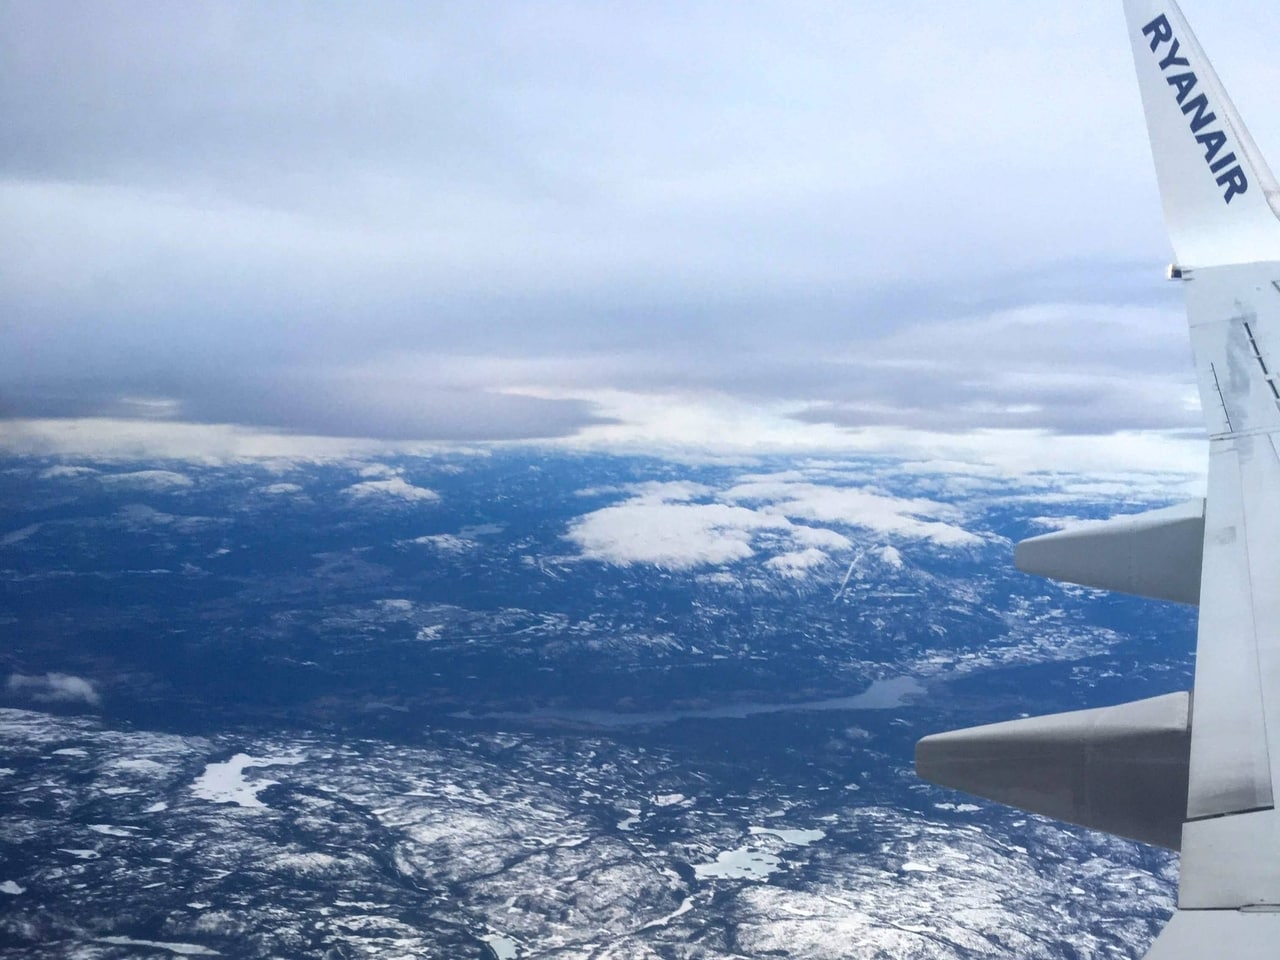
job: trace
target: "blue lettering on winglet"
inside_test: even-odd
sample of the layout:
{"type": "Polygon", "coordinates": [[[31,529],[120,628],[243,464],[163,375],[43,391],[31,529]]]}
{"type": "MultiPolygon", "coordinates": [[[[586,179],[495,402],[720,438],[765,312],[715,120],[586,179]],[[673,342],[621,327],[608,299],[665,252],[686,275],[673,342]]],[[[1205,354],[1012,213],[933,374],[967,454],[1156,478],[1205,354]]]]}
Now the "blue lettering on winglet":
{"type": "Polygon", "coordinates": [[[1150,49],[1159,59],[1159,66],[1175,96],[1183,114],[1189,118],[1190,132],[1204,150],[1204,159],[1217,184],[1222,188],[1224,201],[1229,204],[1235,195],[1245,193],[1249,187],[1247,177],[1235,153],[1228,148],[1228,136],[1222,129],[1210,127],[1218,118],[1210,108],[1207,96],[1202,92],[1192,95],[1197,85],[1197,78],[1187,59],[1180,55],[1181,46],[1166,15],[1161,14],[1144,26],[1141,31],[1148,39],[1150,49]]]}

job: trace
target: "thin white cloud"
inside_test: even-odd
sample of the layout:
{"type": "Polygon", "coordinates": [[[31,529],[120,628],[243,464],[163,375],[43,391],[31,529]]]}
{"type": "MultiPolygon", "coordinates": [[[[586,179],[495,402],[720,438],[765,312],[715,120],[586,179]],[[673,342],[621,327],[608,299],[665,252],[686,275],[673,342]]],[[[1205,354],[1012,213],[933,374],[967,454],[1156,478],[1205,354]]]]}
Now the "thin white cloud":
{"type": "Polygon", "coordinates": [[[410,544],[430,547],[442,553],[462,553],[476,548],[479,544],[475,540],[452,534],[439,534],[435,535],[426,535],[398,542],[404,544],[410,544]]]}
{"type": "Polygon", "coordinates": [[[838,551],[847,550],[853,548],[853,542],[845,535],[826,528],[803,525],[793,525],[789,531],[790,537],[798,544],[830,551],[838,551]]]}
{"type": "Polygon", "coordinates": [[[361,482],[345,488],[345,493],[356,499],[390,498],[411,502],[434,502],[440,499],[439,494],[432,490],[411,484],[398,475],[384,480],[370,480],[361,482]]]}
{"type": "Polygon", "coordinates": [[[303,491],[303,487],[299,484],[288,482],[279,482],[259,488],[259,492],[270,495],[289,495],[298,494],[303,491]]]}
{"type": "Polygon", "coordinates": [[[41,479],[76,478],[95,474],[99,471],[89,467],[69,465],[58,465],[44,470],[39,475],[41,479]]]}
{"type": "Polygon", "coordinates": [[[27,539],[39,531],[42,525],[38,523],[31,524],[5,534],[0,534],[0,547],[15,545],[27,539]]]}
{"type": "Polygon", "coordinates": [[[890,545],[886,545],[880,549],[878,556],[881,561],[891,567],[897,569],[901,569],[905,565],[900,551],[896,548],[890,545]]]}
{"type": "Polygon", "coordinates": [[[575,393],[593,400],[602,416],[615,422],[586,428],[574,437],[554,444],[570,449],[641,453],[685,459],[691,456],[743,458],[755,454],[883,455],[932,462],[950,462],[956,472],[991,472],[1010,478],[1049,470],[1085,474],[1107,472],[1173,473],[1203,477],[1207,466],[1207,441],[1195,432],[1127,431],[1095,436],[1063,435],[1037,429],[982,429],[954,432],[935,431],[926,427],[886,426],[841,427],[825,422],[797,422],[793,416],[800,407],[785,403],[754,403],[730,396],[657,393],[632,393],[612,390],[575,393]]]}
{"type": "MultiPolygon", "coordinates": [[[[630,498],[576,518],[566,535],[585,558],[619,565],[648,564],[674,570],[727,565],[764,555],[764,567],[798,580],[823,567],[836,554],[853,549],[859,528],[878,537],[922,541],[945,550],[980,545],[984,539],[962,527],[960,512],[952,505],[920,498],[897,498],[863,488],[822,484],[803,479],[806,471],[770,475],[746,474],[722,489],[691,483],[646,483],[629,487],[630,498]]],[[[901,566],[901,556],[882,555],[890,566],[901,566]]]]}
{"type": "Polygon", "coordinates": [[[737,485],[722,493],[725,500],[767,503],[767,509],[791,518],[863,527],[881,533],[916,539],[925,539],[944,546],[973,546],[982,543],[981,539],[958,525],[959,511],[953,506],[924,499],[894,497],[864,489],[782,481],[758,480],[737,485]]]}
{"type": "MultiPolygon", "coordinates": [[[[917,461],[920,472],[1028,480],[1040,473],[1108,474],[1164,484],[1175,474],[1179,485],[1203,489],[1208,443],[1201,437],[1183,432],[1129,431],[1100,436],[1062,435],[1030,429],[941,432],[903,427],[841,428],[828,423],[802,423],[789,416],[800,408],[795,404],[759,404],[722,395],[708,396],[593,391],[584,395],[610,423],[588,427],[573,437],[537,444],[536,448],[664,457],[684,463],[732,462],[746,464],[759,455],[781,454],[835,458],[874,455],[917,461]]],[[[8,455],[84,457],[102,461],[183,460],[206,465],[255,461],[278,471],[306,462],[344,462],[370,456],[484,455],[511,445],[396,442],[296,435],[218,425],[101,420],[0,420],[0,452],[8,455]]],[[[583,495],[609,492],[594,488],[583,495]]]]}
{"type": "Polygon", "coordinates": [[[787,519],[725,504],[697,504],[667,503],[639,499],[593,512],[573,522],[568,535],[585,557],[621,565],[650,564],[671,569],[685,569],[705,565],[721,565],[753,556],[751,543],[755,532],[764,529],[785,530],[791,526],[787,519]]]}
{"type": "Polygon", "coordinates": [[[802,580],[813,569],[829,562],[830,558],[826,553],[814,548],[809,548],[802,551],[788,552],[771,558],[764,562],[766,566],[786,576],[802,580]]]}
{"type": "Polygon", "coordinates": [[[120,525],[133,530],[143,530],[155,527],[168,527],[184,533],[191,533],[210,526],[224,525],[230,522],[227,518],[195,515],[179,515],[161,511],[144,504],[127,504],[119,509],[115,515],[120,525]]]}
{"type": "Polygon", "coordinates": [[[15,456],[51,456],[82,457],[98,461],[183,460],[204,465],[256,461],[271,469],[301,461],[347,461],[368,456],[403,455],[428,456],[442,452],[487,456],[488,446],[470,443],[430,443],[286,433],[222,423],[212,424],[165,421],[146,421],[94,417],[72,418],[0,419],[0,452],[15,456]]]}
{"type": "Polygon", "coordinates": [[[56,672],[52,672],[41,675],[12,674],[6,681],[6,689],[10,694],[44,703],[62,702],[69,703],[81,702],[91,706],[100,706],[101,698],[96,686],[92,681],[73,675],[56,672]]]}
{"type": "Polygon", "coordinates": [[[360,468],[358,474],[360,477],[369,479],[376,478],[390,478],[398,476],[403,472],[401,469],[380,463],[373,463],[360,468]]]}
{"type": "Polygon", "coordinates": [[[98,479],[105,485],[162,491],[184,489],[193,486],[193,480],[184,474],[174,471],[153,469],[121,473],[101,474],[98,479]]]}
{"type": "Polygon", "coordinates": [[[632,503],[669,503],[686,502],[710,496],[714,493],[714,488],[700,483],[683,480],[679,481],[648,481],[625,488],[632,494],[632,503]]]}

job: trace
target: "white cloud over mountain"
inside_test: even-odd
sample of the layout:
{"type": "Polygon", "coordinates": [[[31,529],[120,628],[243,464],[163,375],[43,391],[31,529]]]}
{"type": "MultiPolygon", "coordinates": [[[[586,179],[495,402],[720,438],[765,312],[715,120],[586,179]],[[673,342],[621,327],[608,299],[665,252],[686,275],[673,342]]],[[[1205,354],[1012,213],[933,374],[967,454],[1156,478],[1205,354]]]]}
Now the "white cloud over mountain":
{"type": "Polygon", "coordinates": [[[828,562],[830,558],[826,553],[815,548],[809,548],[804,550],[785,553],[771,558],[765,562],[766,566],[784,575],[798,579],[804,578],[810,569],[820,566],[828,562]]]}
{"type": "Polygon", "coordinates": [[[718,565],[753,556],[752,540],[757,532],[766,529],[784,531],[792,525],[786,519],[723,503],[701,504],[658,502],[638,498],[612,507],[603,508],[578,519],[571,528],[569,538],[577,544],[585,557],[623,565],[646,563],[673,569],[683,569],[703,565],[718,565]]]}
{"type": "Polygon", "coordinates": [[[99,481],[108,486],[122,486],[140,489],[155,490],[178,490],[193,487],[193,481],[186,475],[175,471],[158,469],[149,469],[129,472],[99,475],[99,481]]]}
{"type": "Polygon", "coordinates": [[[387,498],[397,499],[409,502],[433,502],[441,499],[435,491],[411,484],[398,475],[384,480],[367,480],[348,487],[344,490],[348,495],[356,499],[387,498]]]}
{"type": "Polygon", "coordinates": [[[945,546],[977,545],[981,540],[951,521],[959,519],[959,512],[953,507],[932,500],[895,497],[860,488],[834,486],[805,482],[795,482],[783,475],[783,479],[758,479],[736,485],[723,493],[723,498],[739,502],[758,502],[764,505],[762,509],[794,519],[846,524],[915,539],[926,539],[945,546]]]}
{"type": "Polygon", "coordinates": [[[619,565],[648,564],[675,570],[722,565],[748,559],[760,553],[772,554],[764,565],[787,577],[802,578],[837,554],[854,549],[854,540],[833,526],[866,530],[875,535],[922,541],[946,549],[980,545],[982,538],[960,526],[961,514],[954,506],[926,499],[893,497],[869,488],[813,482],[804,471],[766,475],[744,475],[723,489],[685,482],[640,484],[629,489],[631,497],[579,517],[566,534],[586,558],[619,565]]]}
{"type": "Polygon", "coordinates": [[[284,482],[278,482],[260,488],[260,492],[273,496],[297,494],[303,492],[303,487],[296,483],[284,482]]]}
{"type": "Polygon", "coordinates": [[[51,672],[41,675],[12,674],[6,681],[6,689],[10,694],[40,702],[84,703],[90,706],[99,706],[101,698],[96,686],[92,681],[73,675],[56,672],[51,672]]]}

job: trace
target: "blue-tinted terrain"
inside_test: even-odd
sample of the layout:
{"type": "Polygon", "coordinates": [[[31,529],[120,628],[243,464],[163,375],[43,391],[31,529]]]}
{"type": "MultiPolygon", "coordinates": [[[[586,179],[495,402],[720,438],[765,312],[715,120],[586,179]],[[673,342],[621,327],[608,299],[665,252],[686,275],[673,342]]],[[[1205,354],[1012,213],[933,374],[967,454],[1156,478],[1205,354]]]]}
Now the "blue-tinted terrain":
{"type": "Polygon", "coordinates": [[[1020,814],[921,784],[910,770],[913,742],[928,732],[1019,716],[1112,703],[1191,687],[1194,611],[1038,581],[1012,570],[1011,543],[1064,521],[1146,508],[1175,495],[1151,479],[999,478],[951,465],[765,458],[742,465],[524,450],[368,462],[126,463],[6,460],[0,473],[0,956],[555,957],[1139,957],[1173,907],[1175,859],[1155,850],[1020,814]]]}

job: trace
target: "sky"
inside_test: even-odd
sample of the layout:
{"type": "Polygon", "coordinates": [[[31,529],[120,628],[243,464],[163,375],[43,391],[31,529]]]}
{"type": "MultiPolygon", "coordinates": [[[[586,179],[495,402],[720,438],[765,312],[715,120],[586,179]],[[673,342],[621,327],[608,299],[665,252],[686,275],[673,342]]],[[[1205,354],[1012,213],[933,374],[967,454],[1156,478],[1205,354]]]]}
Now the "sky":
{"type": "MultiPolygon", "coordinates": [[[[607,449],[869,450],[1007,463],[1201,470],[1205,452],[1179,290],[1161,278],[1169,255],[1119,0],[1014,2],[805,2],[132,3],[2,2],[0,8],[0,451],[32,453],[256,453],[521,441],[607,449]]],[[[1268,38],[1280,32],[1275,4],[1187,0],[1183,7],[1264,153],[1280,158],[1280,116],[1269,101],[1280,75],[1268,38]]]]}

